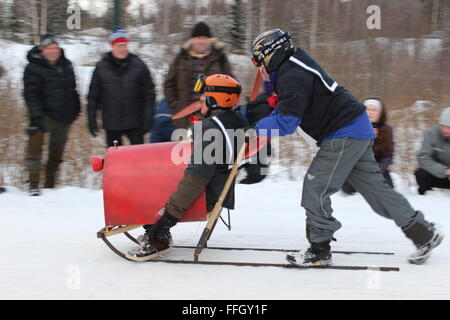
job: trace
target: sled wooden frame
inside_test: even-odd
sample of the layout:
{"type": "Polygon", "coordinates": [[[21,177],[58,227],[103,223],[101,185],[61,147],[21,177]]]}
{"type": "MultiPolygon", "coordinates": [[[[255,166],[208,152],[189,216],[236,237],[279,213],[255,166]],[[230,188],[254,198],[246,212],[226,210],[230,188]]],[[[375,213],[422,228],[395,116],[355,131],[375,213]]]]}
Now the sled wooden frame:
{"type": "MultiPolygon", "coordinates": [[[[229,174],[218,200],[211,211],[207,213],[207,223],[195,249],[194,256],[194,261],[198,262],[202,250],[207,246],[207,242],[210,238],[218,220],[223,209],[223,203],[238,173],[239,166],[243,159],[248,145],[249,145],[248,138],[246,140],[243,144],[238,154],[229,174]]],[[[124,253],[115,247],[107,238],[114,235],[123,234],[132,241],[137,244],[140,242],[128,232],[141,227],[144,225],[127,225],[125,226],[117,226],[105,227],[96,233],[98,238],[102,239],[111,250],[124,259],[132,261],[141,261],[128,254],[124,253]]]]}

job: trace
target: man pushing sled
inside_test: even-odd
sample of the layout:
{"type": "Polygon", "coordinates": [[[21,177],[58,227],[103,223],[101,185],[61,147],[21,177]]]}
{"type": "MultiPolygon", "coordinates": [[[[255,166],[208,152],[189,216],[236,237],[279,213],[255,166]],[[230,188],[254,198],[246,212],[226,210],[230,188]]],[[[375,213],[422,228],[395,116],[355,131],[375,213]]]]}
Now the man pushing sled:
{"type": "Polygon", "coordinates": [[[260,120],[255,127],[258,137],[274,129],[282,136],[294,133],[299,126],[310,136],[316,140],[320,149],[311,164],[304,179],[302,199],[302,205],[306,210],[306,236],[311,245],[305,254],[291,254],[286,257],[290,263],[300,265],[332,265],[330,243],[334,234],[342,225],[333,217],[330,196],[340,190],[345,181],[349,182],[365,199],[377,214],[393,220],[418,249],[409,259],[409,263],[422,264],[427,260],[432,250],[440,244],[444,236],[434,225],[426,220],[422,212],[414,210],[406,199],[387,184],[381,174],[372,150],[375,134],[363,104],[356,99],[348,90],[338,84],[303,50],[294,48],[289,35],[278,28],[263,33],[256,38],[252,46],[252,56],[254,64],[258,67],[265,78],[270,79],[279,100],[277,107],[270,116],[260,120]]]}

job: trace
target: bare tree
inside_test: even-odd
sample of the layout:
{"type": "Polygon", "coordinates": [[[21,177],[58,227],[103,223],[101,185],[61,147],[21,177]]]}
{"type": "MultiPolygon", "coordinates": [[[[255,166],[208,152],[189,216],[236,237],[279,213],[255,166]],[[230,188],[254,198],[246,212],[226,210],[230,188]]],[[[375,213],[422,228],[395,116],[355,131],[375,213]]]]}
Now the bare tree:
{"type": "Polygon", "coordinates": [[[38,10],[37,4],[37,0],[32,0],[30,1],[30,5],[32,20],[32,26],[33,40],[35,45],[36,45],[40,42],[39,29],[38,10]]]}
{"type": "Polygon", "coordinates": [[[318,18],[319,0],[312,0],[312,10],[311,8],[312,14],[311,19],[310,38],[310,51],[314,51],[317,41],[318,20],[318,18]]]}
{"type": "Polygon", "coordinates": [[[265,31],[266,29],[266,0],[260,0],[259,13],[259,33],[261,33],[265,31]]]}
{"type": "Polygon", "coordinates": [[[248,48],[250,48],[253,40],[252,37],[252,0],[247,0],[247,5],[246,9],[247,13],[247,19],[246,38],[246,43],[248,48]]]}
{"type": "Polygon", "coordinates": [[[167,0],[162,3],[163,16],[163,35],[167,36],[169,34],[170,28],[170,2],[171,1],[167,0]]]}
{"type": "Polygon", "coordinates": [[[433,0],[432,9],[431,21],[432,29],[433,31],[437,29],[438,24],[439,8],[439,0],[433,0]]]}
{"type": "Polygon", "coordinates": [[[41,19],[40,30],[40,34],[43,35],[47,33],[47,0],[42,0],[40,1],[41,9],[41,19]]]}

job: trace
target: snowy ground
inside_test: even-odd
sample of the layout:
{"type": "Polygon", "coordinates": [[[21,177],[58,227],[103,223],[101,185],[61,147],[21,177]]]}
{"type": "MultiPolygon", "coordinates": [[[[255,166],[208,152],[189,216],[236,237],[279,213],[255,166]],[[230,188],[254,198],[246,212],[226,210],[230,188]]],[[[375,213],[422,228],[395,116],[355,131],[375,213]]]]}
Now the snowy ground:
{"type": "MultiPolygon", "coordinates": [[[[345,226],[335,234],[339,241],[333,245],[335,250],[395,251],[395,256],[357,256],[333,255],[334,263],[379,266],[399,266],[400,272],[280,269],[268,267],[257,267],[176,265],[160,263],[132,263],[119,258],[96,237],[96,233],[103,225],[102,191],[65,187],[54,190],[44,190],[42,197],[30,197],[18,189],[8,188],[8,192],[0,195],[0,215],[2,230],[0,237],[0,299],[207,299],[450,299],[450,255],[448,237],[424,266],[407,265],[406,260],[414,248],[393,223],[374,214],[359,195],[351,197],[333,196],[335,215],[345,226]]],[[[228,231],[223,225],[218,225],[209,245],[258,247],[305,248],[307,244],[304,235],[304,213],[300,206],[301,182],[267,181],[255,186],[238,186],[237,207],[232,216],[232,231],[228,231]]],[[[450,192],[435,191],[423,198],[407,190],[405,194],[416,208],[424,211],[429,220],[439,223],[446,233],[450,235],[450,192]]],[[[284,253],[251,252],[246,256],[228,251],[205,252],[201,256],[209,259],[284,262],[284,253]]],[[[177,225],[173,230],[174,241],[178,244],[196,244],[205,223],[186,223],[177,225]]],[[[120,235],[111,240],[124,248],[133,247],[124,236],[120,235]]],[[[190,254],[179,249],[171,253],[172,258],[190,254]]]]}

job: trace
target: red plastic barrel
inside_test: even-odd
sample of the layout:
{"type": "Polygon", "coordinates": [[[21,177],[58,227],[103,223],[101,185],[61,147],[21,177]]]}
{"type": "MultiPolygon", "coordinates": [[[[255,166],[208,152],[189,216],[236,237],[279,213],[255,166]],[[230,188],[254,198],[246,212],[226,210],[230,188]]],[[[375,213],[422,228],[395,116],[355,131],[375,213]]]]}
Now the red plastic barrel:
{"type": "MultiPolygon", "coordinates": [[[[155,223],[159,218],[159,210],[164,207],[172,193],[176,190],[178,183],[182,178],[187,165],[182,163],[174,163],[172,156],[173,151],[183,149],[185,158],[189,159],[191,151],[191,142],[168,142],[166,143],[159,143],[117,147],[112,147],[107,150],[103,161],[93,159],[93,167],[100,171],[103,166],[103,186],[105,221],[105,226],[138,225],[155,223]]],[[[180,222],[199,221],[205,221],[207,213],[205,193],[203,192],[195,201],[187,211],[180,222]]]]}

